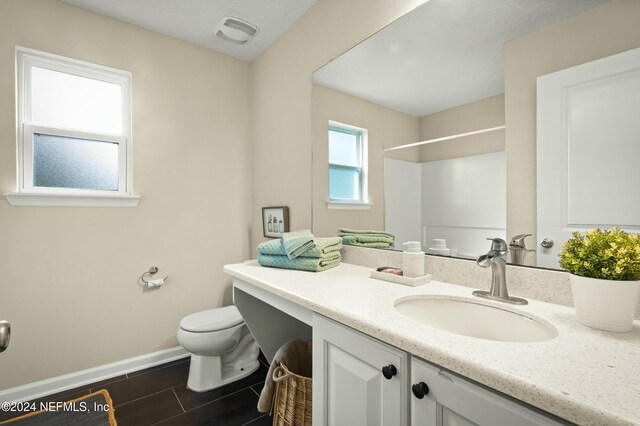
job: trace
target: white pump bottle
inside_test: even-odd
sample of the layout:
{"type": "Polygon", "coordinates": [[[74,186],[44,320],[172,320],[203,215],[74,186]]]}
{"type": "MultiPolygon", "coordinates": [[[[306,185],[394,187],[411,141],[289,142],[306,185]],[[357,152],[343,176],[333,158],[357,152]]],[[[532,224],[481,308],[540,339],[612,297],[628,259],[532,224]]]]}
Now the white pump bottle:
{"type": "Polygon", "coordinates": [[[404,243],[407,247],[403,254],[403,276],[411,278],[420,277],[424,275],[425,254],[421,249],[421,243],[418,241],[410,241],[404,243]]]}

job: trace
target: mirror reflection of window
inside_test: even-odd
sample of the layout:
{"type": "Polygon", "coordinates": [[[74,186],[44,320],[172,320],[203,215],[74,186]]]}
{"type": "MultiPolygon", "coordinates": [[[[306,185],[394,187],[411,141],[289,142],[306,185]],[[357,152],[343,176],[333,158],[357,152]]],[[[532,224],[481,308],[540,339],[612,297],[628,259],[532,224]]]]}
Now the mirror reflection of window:
{"type": "Polygon", "coordinates": [[[366,190],[366,131],[367,130],[331,122],[328,128],[329,158],[329,197],[331,201],[355,202],[366,203],[366,190]]]}

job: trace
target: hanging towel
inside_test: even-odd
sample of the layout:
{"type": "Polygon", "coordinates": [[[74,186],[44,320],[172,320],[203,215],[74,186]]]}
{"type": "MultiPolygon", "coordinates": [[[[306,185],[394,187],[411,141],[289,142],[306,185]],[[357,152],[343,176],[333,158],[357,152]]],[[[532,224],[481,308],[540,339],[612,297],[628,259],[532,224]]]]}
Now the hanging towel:
{"type": "Polygon", "coordinates": [[[287,256],[290,259],[294,259],[310,249],[315,248],[314,237],[312,233],[308,230],[307,230],[284,233],[281,239],[283,245],[287,256]]]}
{"type": "MultiPolygon", "coordinates": [[[[327,238],[315,238],[314,241],[316,247],[308,250],[299,255],[299,257],[305,257],[320,258],[327,254],[340,251],[342,247],[342,237],[329,237],[327,238]]],[[[257,253],[271,255],[287,255],[285,248],[281,239],[271,240],[262,243],[257,246],[257,253]]]]}
{"type": "Polygon", "coordinates": [[[273,380],[273,372],[280,363],[284,364],[290,371],[301,376],[312,377],[312,341],[295,340],[285,343],[276,353],[271,363],[257,406],[258,411],[264,413],[270,412],[272,405],[275,384],[273,380]]]}
{"type": "Polygon", "coordinates": [[[260,265],[270,267],[316,272],[320,272],[334,267],[339,265],[341,260],[340,252],[332,252],[321,258],[301,257],[294,259],[290,259],[286,256],[280,255],[276,255],[258,254],[257,260],[260,265]]]}

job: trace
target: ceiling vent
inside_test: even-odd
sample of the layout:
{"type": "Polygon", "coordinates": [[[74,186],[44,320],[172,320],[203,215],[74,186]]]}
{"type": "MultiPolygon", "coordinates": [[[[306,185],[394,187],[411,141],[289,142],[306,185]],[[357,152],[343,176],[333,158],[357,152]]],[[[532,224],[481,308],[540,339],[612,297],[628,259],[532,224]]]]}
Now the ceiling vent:
{"type": "Polygon", "coordinates": [[[218,25],[216,29],[216,35],[221,38],[228,41],[239,44],[245,44],[256,36],[259,31],[257,27],[245,21],[244,21],[237,18],[225,17],[218,25]]]}

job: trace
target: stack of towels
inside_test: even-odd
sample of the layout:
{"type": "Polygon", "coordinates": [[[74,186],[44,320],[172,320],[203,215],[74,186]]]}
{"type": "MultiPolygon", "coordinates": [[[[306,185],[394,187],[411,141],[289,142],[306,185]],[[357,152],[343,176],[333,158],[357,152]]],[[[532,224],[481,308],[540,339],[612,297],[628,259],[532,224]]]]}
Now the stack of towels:
{"type": "Polygon", "coordinates": [[[260,265],[279,268],[319,272],[338,266],[341,260],[342,237],[315,238],[309,230],[295,232],[285,233],[281,239],[272,240],[262,243],[257,247],[258,255],[257,259],[260,265]]]}
{"type": "Polygon", "coordinates": [[[341,228],[338,235],[343,238],[343,244],[348,245],[377,248],[388,248],[394,245],[395,240],[395,236],[394,234],[381,231],[365,230],[357,230],[341,228]]]}

